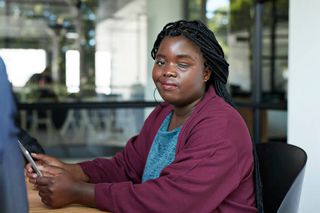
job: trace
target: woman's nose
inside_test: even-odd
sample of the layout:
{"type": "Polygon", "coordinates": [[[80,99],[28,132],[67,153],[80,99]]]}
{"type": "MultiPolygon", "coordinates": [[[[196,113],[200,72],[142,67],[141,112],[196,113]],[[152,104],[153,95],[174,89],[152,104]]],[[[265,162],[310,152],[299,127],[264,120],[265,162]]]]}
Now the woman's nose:
{"type": "Polygon", "coordinates": [[[166,77],[177,77],[177,74],[174,68],[176,67],[170,65],[165,68],[167,69],[164,69],[163,76],[166,77]]]}
{"type": "Polygon", "coordinates": [[[167,71],[169,72],[164,72],[163,75],[165,77],[176,77],[177,76],[175,72],[167,71]]]}

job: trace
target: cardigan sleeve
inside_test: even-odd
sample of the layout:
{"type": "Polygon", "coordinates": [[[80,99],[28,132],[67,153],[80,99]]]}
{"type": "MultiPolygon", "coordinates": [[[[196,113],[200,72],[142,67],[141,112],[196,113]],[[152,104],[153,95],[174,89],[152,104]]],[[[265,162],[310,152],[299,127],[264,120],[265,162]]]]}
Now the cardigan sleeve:
{"type": "MultiPolygon", "coordinates": [[[[184,128],[179,136],[179,140],[183,140],[187,142],[183,148],[179,148],[177,152],[175,161],[164,169],[161,173],[159,178],[145,182],[141,184],[128,181],[117,183],[98,183],[95,187],[96,204],[99,209],[115,212],[207,212],[211,212],[214,210],[232,212],[236,209],[236,212],[257,212],[253,205],[255,199],[251,196],[246,196],[247,193],[232,196],[243,197],[243,203],[232,202],[232,198],[228,205],[222,202],[228,202],[228,197],[232,192],[238,188],[241,182],[246,182],[252,175],[252,164],[250,144],[250,139],[246,136],[247,132],[244,132],[243,125],[236,122],[227,122],[214,119],[210,121],[210,119],[198,123],[191,128],[184,128]],[[245,151],[238,150],[241,146],[245,151]],[[245,203],[248,198],[249,202],[245,203]]],[[[242,191],[252,190],[253,185],[247,184],[242,191]]]]}
{"type": "Polygon", "coordinates": [[[139,176],[141,169],[142,162],[143,160],[139,153],[136,149],[135,143],[138,136],[135,136],[129,140],[124,150],[116,154],[113,158],[109,159],[105,158],[98,158],[91,161],[87,161],[79,163],[79,164],[86,175],[88,176],[91,183],[111,182],[115,182],[130,181],[136,182],[139,180],[139,176]]]}
{"type": "Polygon", "coordinates": [[[129,181],[136,183],[141,182],[141,178],[143,171],[147,155],[155,135],[163,120],[170,109],[166,106],[160,105],[153,110],[144,123],[139,135],[132,137],[127,143],[123,150],[110,159],[102,158],[98,158],[94,160],[79,163],[82,169],[89,178],[91,183],[98,183],[107,182],[111,183],[129,181]]]}

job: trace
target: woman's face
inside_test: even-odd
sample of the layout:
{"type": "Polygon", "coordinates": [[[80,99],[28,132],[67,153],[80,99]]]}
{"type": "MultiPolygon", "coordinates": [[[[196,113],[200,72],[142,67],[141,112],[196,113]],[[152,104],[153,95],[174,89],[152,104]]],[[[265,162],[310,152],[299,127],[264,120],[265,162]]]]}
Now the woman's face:
{"type": "Polygon", "coordinates": [[[182,107],[199,101],[203,96],[205,92],[205,83],[210,77],[211,71],[204,66],[204,59],[199,47],[183,36],[168,36],[164,38],[160,44],[155,60],[152,73],[153,80],[162,98],[167,102],[178,107],[182,107]]]}

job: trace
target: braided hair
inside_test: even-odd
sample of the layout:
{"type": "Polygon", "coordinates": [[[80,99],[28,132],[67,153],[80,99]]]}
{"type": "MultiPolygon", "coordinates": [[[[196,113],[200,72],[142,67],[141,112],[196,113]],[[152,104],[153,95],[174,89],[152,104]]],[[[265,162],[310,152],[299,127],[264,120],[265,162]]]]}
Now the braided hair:
{"type": "MultiPolygon", "coordinates": [[[[228,103],[232,106],[235,107],[232,101],[231,97],[226,88],[227,78],[228,80],[229,68],[228,70],[229,65],[225,59],[223,50],[217,40],[213,32],[204,24],[199,21],[190,21],[180,20],[178,21],[169,23],[164,26],[162,30],[158,35],[156,40],[154,43],[151,53],[152,58],[155,59],[161,42],[167,36],[178,36],[182,35],[191,41],[199,47],[202,53],[205,60],[205,66],[209,68],[213,73],[210,78],[207,82],[207,86],[212,85],[219,96],[223,98],[228,103]]],[[[256,205],[259,213],[263,213],[262,189],[258,158],[255,148],[255,144],[253,144],[254,166],[254,177],[256,200],[256,205]]]]}
{"type": "Polygon", "coordinates": [[[226,85],[228,77],[229,69],[228,70],[229,65],[225,59],[223,50],[216,39],[214,33],[205,25],[199,21],[191,21],[179,20],[181,21],[172,22],[167,24],[158,35],[153,47],[151,54],[152,58],[155,59],[159,47],[162,40],[167,36],[178,36],[182,35],[197,45],[200,49],[202,53],[205,60],[205,66],[209,68],[213,73],[208,81],[207,86],[211,84],[215,89],[216,93],[221,97],[228,103],[233,106],[234,105],[228,92],[226,88],[226,85]]]}

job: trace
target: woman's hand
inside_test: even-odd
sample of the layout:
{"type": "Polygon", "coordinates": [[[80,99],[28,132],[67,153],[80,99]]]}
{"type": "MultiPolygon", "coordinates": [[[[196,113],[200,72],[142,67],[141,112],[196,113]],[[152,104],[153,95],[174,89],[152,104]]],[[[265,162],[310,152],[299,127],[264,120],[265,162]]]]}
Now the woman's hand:
{"type": "Polygon", "coordinates": [[[40,164],[44,165],[48,165],[60,168],[63,168],[65,165],[65,163],[54,157],[48,155],[42,154],[33,153],[31,154],[33,158],[37,160],[40,164]]]}
{"type": "Polygon", "coordinates": [[[50,166],[45,166],[42,171],[47,174],[50,174],[50,176],[42,176],[37,178],[36,181],[37,187],[39,191],[39,194],[43,203],[53,208],[58,208],[73,203],[78,203],[87,205],[91,206],[95,206],[94,191],[94,185],[90,184],[77,180],[68,172],[58,167],[50,166]]]}
{"type": "MultiPolygon", "coordinates": [[[[44,154],[39,154],[31,153],[32,157],[36,160],[36,163],[42,172],[44,176],[48,176],[53,175],[45,172],[46,171],[42,171],[44,167],[49,166],[51,166],[63,169],[70,173],[75,179],[86,182],[89,181],[89,177],[84,173],[81,167],[77,164],[71,164],[65,163],[61,161],[54,157],[49,156],[44,154]]],[[[37,176],[34,172],[32,168],[30,163],[29,162],[26,166],[26,176],[29,178],[29,182],[35,184],[37,176]]]]}
{"type": "MultiPolygon", "coordinates": [[[[39,154],[33,153],[31,154],[34,159],[35,160],[38,167],[40,169],[44,176],[49,176],[52,174],[48,174],[43,171],[43,168],[46,166],[54,166],[59,168],[63,168],[64,167],[64,163],[61,161],[55,158],[44,154],[39,154]]],[[[36,183],[37,175],[33,169],[30,163],[28,163],[25,168],[26,168],[26,175],[29,179],[29,182],[34,184],[36,183]]]]}
{"type": "MultiPolygon", "coordinates": [[[[31,153],[32,157],[36,160],[36,163],[38,167],[42,172],[44,176],[51,176],[52,174],[47,173],[44,171],[43,170],[44,167],[49,166],[53,166],[55,167],[64,169],[66,166],[66,164],[56,158],[43,154],[39,154],[31,153]]],[[[30,163],[28,163],[25,168],[26,168],[26,175],[29,179],[29,182],[34,184],[36,183],[37,175],[33,169],[30,163]]]]}

